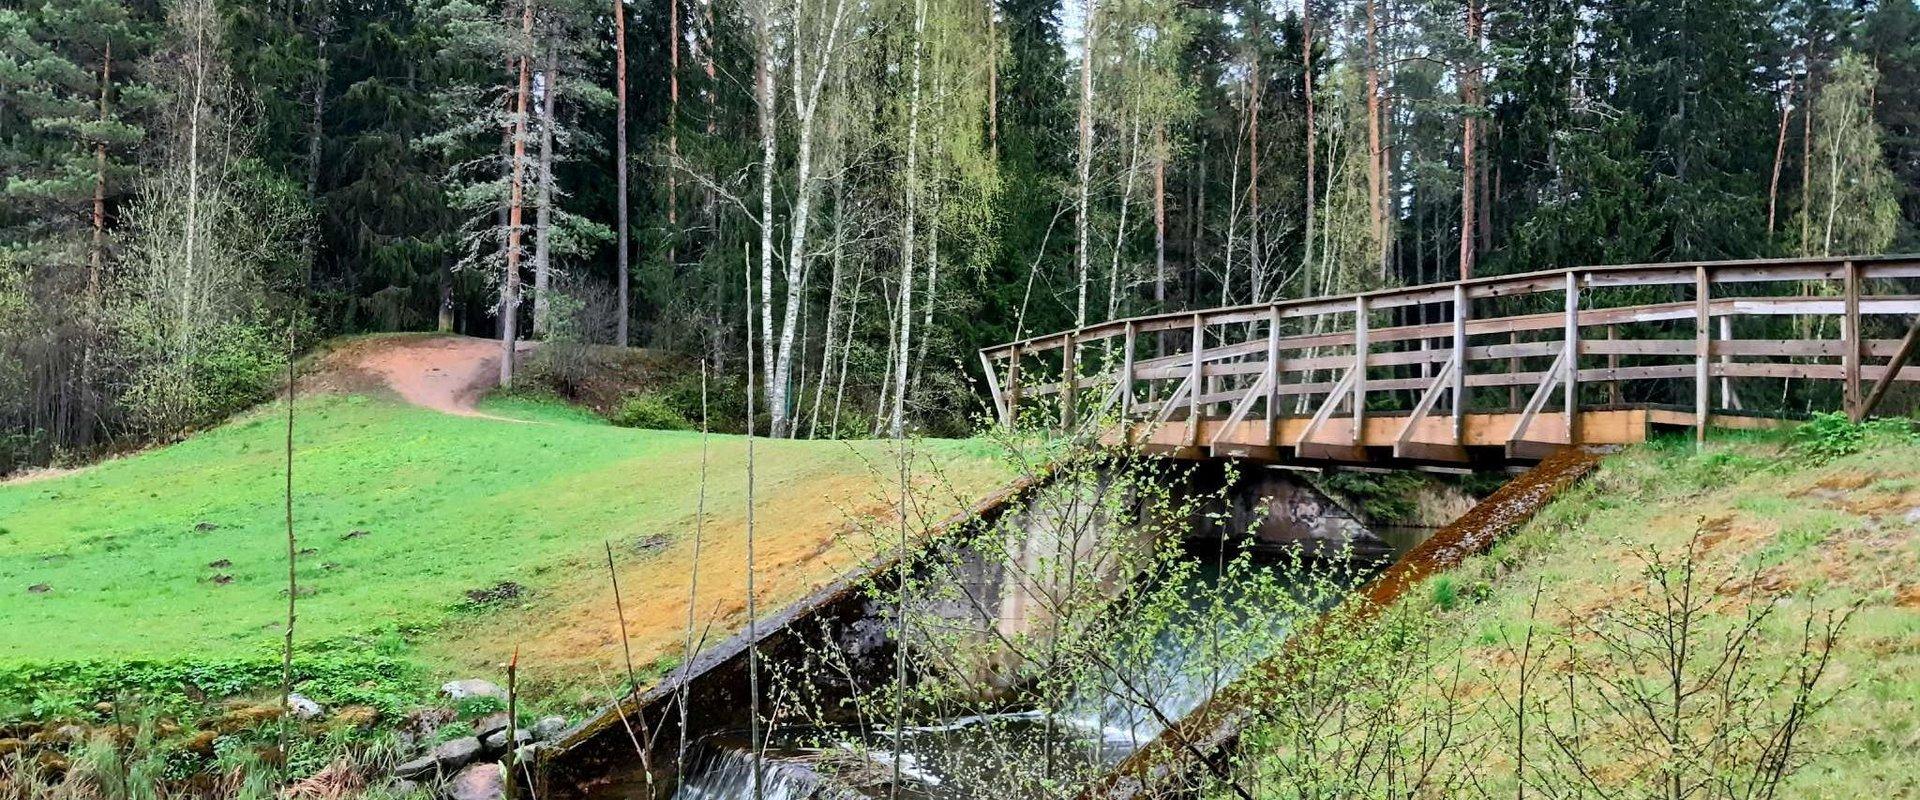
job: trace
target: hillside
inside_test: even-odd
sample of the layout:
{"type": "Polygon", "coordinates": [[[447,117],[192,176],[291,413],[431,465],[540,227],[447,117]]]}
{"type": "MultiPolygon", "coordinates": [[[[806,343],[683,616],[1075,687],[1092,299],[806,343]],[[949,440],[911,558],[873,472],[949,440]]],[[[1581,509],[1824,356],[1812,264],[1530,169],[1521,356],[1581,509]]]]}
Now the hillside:
{"type": "MultiPolygon", "coordinates": [[[[1297,679],[1309,686],[1338,686],[1349,715],[1367,719],[1337,734],[1282,715],[1256,735],[1272,748],[1236,778],[1245,786],[1314,783],[1303,762],[1378,776],[1381,742],[1394,741],[1432,761],[1388,779],[1470,796],[1776,796],[1749,769],[1793,741],[1777,796],[1815,798],[1920,796],[1920,505],[1920,443],[1899,419],[1864,429],[1827,419],[1795,436],[1720,434],[1700,453],[1689,438],[1633,447],[1605,459],[1593,475],[1555,500],[1512,537],[1407,597],[1390,618],[1403,624],[1361,668],[1297,679]],[[1302,759],[1285,744],[1318,733],[1314,759],[1302,759]],[[1838,636],[1825,646],[1824,633],[1838,622],[1838,636]]],[[[1298,700],[1267,700],[1282,711],[1298,700]]]]}
{"type": "MultiPolygon", "coordinates": [[[[622,429],[559,404],[512,397],[481,402],[475,410],[421,408],[361,382],[360,392],[307,395],[295,404],[294,522],[299,539],[299,639],[306,644],[354,637],[423,668],[427,682],[495,673],[517,647],[529,679],[556,689],[616,672],[621,661],[604,548],[610,543],[619,566],[635,660],[642,668],[678,652],[685,618],[704,444],[700,433],[622,429]]],[[[261,657],[277,644],[285,613],[284,471],[285,406],[272,403],[184,442],[66,474],[0,485],[0,659],[8,663],[186,661],[261,657]]],[[[859,537],[845,535],[850,517],[890,513],[882,490],[897,479],[889,442],[755,442],[759,596],[763,610],[794,599],[849,567],[863,550],[859,537]]],[[[711,641],[744,624],[745,439],[717,434],[707,441],[706,518],[696,615],[711,641]]],[[[1004,471],[981,442],[925,441],[914,444],[920,483],[950,482],[949,496],[985,491],[1004,479],[1004,471]]]]}

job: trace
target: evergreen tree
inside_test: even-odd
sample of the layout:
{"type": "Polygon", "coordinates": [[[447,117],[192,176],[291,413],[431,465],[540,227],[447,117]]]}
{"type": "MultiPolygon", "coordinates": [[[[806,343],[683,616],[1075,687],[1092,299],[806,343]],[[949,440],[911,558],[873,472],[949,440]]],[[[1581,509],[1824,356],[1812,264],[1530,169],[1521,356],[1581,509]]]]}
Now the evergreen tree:
{"type": "Polygon", "coordinates": [[[1867,18],[1861,32],[1860,47],[1881,75],[1873,97],[1874,120],[1885,134],[1886,163],[1891,167],[1902,210],[1901,228],[1893,250],[1906,251],[1920,250],[1920,7],[1910,0],[1882,0],[1867,18]]]}

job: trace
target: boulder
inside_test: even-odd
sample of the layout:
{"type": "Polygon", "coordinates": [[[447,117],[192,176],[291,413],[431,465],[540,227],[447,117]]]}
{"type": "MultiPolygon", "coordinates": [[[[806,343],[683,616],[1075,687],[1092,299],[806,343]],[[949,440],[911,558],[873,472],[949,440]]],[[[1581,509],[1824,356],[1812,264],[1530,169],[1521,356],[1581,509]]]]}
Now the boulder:
{"type": "Polygon", "coordinates": [[[566,718],[561,716],[547,716],[534,723],[532,730],[534,738],[538,741],[551,741],[558,738],[568,728],[568,722],[566,718]]]}
{"type": "Polygon", "coordinates": [[[403,763],[393,770],[396,777],[408,780],[450,773],[470,763],[480,754],[482,747],[480,740],[474,737],[461,737],[441,744],[424,756],[403,763]]]}
{"type": "Polygon", "coordinates": [[[450,800],[500,800],[505,794],[505,777],[503,768],[497,763],[477,763],[469,766],[459,772],[453,779],[446,790],[450,800]]]}
{"type": "Polygon", "coordinates": [[[515,728],[513,732],[513,743],[509,743],[507,730],[503,728],[484,737],[482,741],[488,753],[503,753],[512,747],[531,743],[533,739],[531,733],[524,729],[515,728]]]}
{"type": "Polygon", "coordinates": [[[442,726],[457,718],[457,712],[449,708],[440,708],[429,707],[414,709],[406,714],[399,727],[401,731],[412,734],[418,738],[428,738],[442,726]]]}
{"type": "Polygon", "coordinates": [[[420,784],[411,780],[397,779],[388,784],[387,790],[390,797],[405,798],[420,790],[420,784]]]}
{"type": "Polygon", "coordinates": [[[506,699],[506,693],[498,686],[492,682],[481,679],[472,678],[452,681],[442,685],[441,692],[456,701],[470,697],[494,697],[502,699],[506,699]]]}
{"type": "Polygon", "coordinates": [[[473,723],[475,735],[483,740],[495,733],[503,730],[509,726],[509,720],[507,714],[503,712],[497,712],[483,715],[473,723]]]}
{"type": "Polygon", "coordinates": [[[316,702],[298,693],[290,693],[287,698],[287,710],[295,719],[304,720],[311,720],[319,718],[324,712],[323,707],[316,702]]]}

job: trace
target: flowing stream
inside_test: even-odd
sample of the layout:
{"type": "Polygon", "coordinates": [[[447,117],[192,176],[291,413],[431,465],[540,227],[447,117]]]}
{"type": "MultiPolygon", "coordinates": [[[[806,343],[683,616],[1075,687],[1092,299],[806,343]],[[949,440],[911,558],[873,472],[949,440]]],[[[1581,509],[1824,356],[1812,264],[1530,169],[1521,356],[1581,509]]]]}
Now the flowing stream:
{"type": "MultiPolygon", "coordinates": [[[[1188,616],[1198,624],[1156,627],[1153,634],[1116,646],[1108,660],[1117,668],[1097,681],[1071,688],[1052,712],[1032,704],[1003,712],[946,718],[903,728],[896,743],[894,728],[881,721],[863,731],[815,728],[776,731],[768,737],[760,763],[761,799],[778,800],[896,796],[915,800],[1018,799],[1025,794],[1016,787],[1041,787],[1076,782],[1105,771],[1193,711],[1249,665],[1272,653],[1295,621],[1284,614],[1246,610],[1250,604],[1220,601],[1246,598],[1234,593],[1241,580],[1222,585],[1222,571],[1209,542],[1190,552],[1197,568],[1182,576],[1173,596],[1188,598],[1188,616]]],[[[679,800],[753,800],[754,761],[744,732],[731,732],[696,743],[692,769],[673,796],[679,800]]],[[[1401,529],[1384,536],[1398,557],[1432,531],[1401,529]]],[[[1285,570],[1272,570],[1267,577],[1282,581],[1281,590],[1293,592],[1285,570]]]]}

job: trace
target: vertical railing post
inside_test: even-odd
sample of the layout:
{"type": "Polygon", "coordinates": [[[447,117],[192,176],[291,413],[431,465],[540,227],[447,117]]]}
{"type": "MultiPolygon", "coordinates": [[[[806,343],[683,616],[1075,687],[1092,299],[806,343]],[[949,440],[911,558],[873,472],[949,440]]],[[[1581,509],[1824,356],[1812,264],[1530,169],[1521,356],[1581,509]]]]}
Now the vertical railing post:
{"type": "Polygon", "coordinates": [[[1120,422],[1130,433],[1131,427],[1128,420],[1132,407],[1135,364],[1136,330],[1134,321],[1129,320],[1125,325],[1123,360],[1118,388],[1119,394],[1118,405],[1120,422]]]}
{"type": "Polygon", "coordinates": [[[1007,379],[1007,414],[1006,425],[1010,431],[1017,426],[1019,420],[1020,384],[1020,365],[1022,354],[1020,346],[1016,343],[1011,347],[1007,379]]]}
{"type": "Polygon", "coordinates": [[[1190,339],[1190,377],[1188,430],[1189,446],[1197,446],[1201,437],[1201,404],[1200,399],[1204,390],[1203,371],[1204,327],[1202,314],[1195,313],[1192,318],[1192,331],[1190,339]]]}
{"type": "Polygon", "coordinates": [[[1452,423],[1454,445],[1463,444],[1464,424],[1468,405],[1466,393],[1467,353],[1466,325],[1469,309],[1465,285],[1457,282],[1453,290],[1453,306],[1452,357],[1455,367],[1451,380],[1452,398],[1452,423]]]}
{"type": "Polygon", "coordinates": [[[1064,334],[1062,375],[1060,391],[1061,403],[1060,421],[1062,431],[1071,430],[1075,423],[1075,406],[1077,398],[1078,370],[1075,334],[1071,333],[1064,334]]]}
{"type": "Polygon", "coordinates": [[[1696,447],[1705,444],[1707,419],[1711,407],[1709,369],[1709,361],[1711,352],[1710,303],[1710,287],[1708,271],[1704,264],[1695,268],[1696,375],[1695,386],[1695,409],[1696,447]]]}
{"type": "Polygon", "coordinates": [[[1269,331],[1266,356],[1266,373],[1267,395],[1265,399],[1266,425],[1266,445],[1270,447],[1276,445],[1278,415],[1280,370],[1279,351],[1281,312],[1277,304],[1269,307],[1269,331]]]}
{"type": "Polygon", "coordinates": [[[1565,276],[1565,313],[1563,337],[1564,369],[1562,380],[1565,414],[1565,430],[1569,445],[1577,444],[1579,440],[1578,416],[1579,404],[1578,361],[1580,350],[1580,329],[1578,316],[1580,300],[1578,271],[1568,270],[1565,276]]]}
{"type": "Polygon", "coordinates": [[[1860,278],[1858,265],[1851,260],[1844,263],[1844,316],[1842,322],[1842,347],[1844,390],[1844,408],[1850,419],[1857,419],[1861,401],[1861,385],[1860,372],[1862,358],[1860,314],[1860,278]]]}
{"type": "MultiPolygon", "coordinates": [[[[1619,354],[1617,348],[1610,348],[1607,357],[1607,368],[1613,377],[1607,382],[1609,402],[1610,405],[1617,406],[1622,403],[1622,395],[1617,374],[1620,363],[1619,354]]],[[[1618,341],[1617,326],[1608,325],[1606,331],[1609,344],[1618,341]]]]}
{"type": "Polygon", "coordinates": [[[1366,370],[1370,346],[1368,336],[1368,309],[1366,296],[1362,295],[1355,298],[1354,346],[1355,350],[1353,369],[1355,377],[1352,388],[1352,422],[1351,441],[1357,445],[1363,440],[1364,415],[1367,389],[1366,370]]]}
{"type": "Polygon", "coordinates": [[[1722,373],[1718,381],[1721,403],[1727,408],[1737,410],[1741,408],[1741,404],[1735,391],[1731,376],[1726,373],[1725,366],[1733,363],[1733,358],[1726,350],[1725,343],[1733,339],[1732,323],[1733,319],[1732,314],[1720,316],[1717,320],[1717,340],[1722,343],[1717,358],[1717,363],[1722,366],[1722,373]]]}

